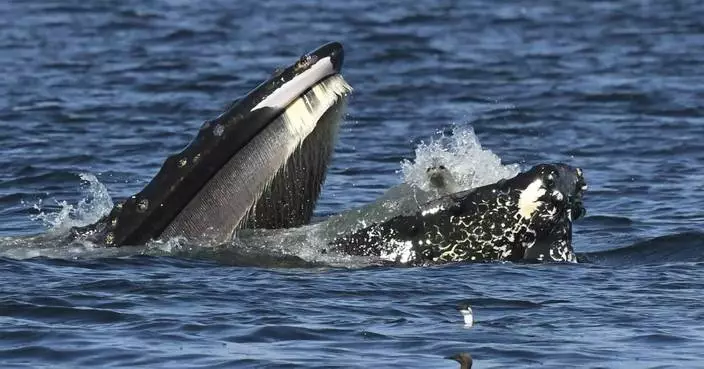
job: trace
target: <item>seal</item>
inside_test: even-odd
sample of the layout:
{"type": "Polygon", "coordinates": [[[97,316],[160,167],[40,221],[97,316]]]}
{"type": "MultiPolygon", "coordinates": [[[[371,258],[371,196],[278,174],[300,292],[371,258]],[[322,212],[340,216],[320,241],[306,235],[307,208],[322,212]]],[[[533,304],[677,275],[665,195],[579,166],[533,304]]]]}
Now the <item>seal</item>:
{"type": "Polygon", "coordinates": [[[572,222],[585,214],[582,198],[587,186],[581,169],[558,163],[538,165],[509,179],[505,179],[489,185],[440,197],[424,204],[413,214],[402,214],[383,222],[375,223],[353,233],[341,235],[330,243],[327,251],[353,255],[378,257],[385,262],[418,265],[466,261],[473,262],[488,261],[577,262],[572,246],[572,222]]]}
{"type": "Polygon", "coordinates": [[[430,185],[438,194],[443,195],[459,192],[460,188],[456,180],[450,171],[443,164],[433,166],[426,168],[426,174],[430,185]]]}

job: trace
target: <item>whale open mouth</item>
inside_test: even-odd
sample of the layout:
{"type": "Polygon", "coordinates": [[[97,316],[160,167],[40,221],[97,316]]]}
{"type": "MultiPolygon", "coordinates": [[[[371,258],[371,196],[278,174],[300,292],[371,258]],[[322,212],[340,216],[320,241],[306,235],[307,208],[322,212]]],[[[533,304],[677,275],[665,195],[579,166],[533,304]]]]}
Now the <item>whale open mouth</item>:
{"type": "Polygon", "coordinates": [[[143,244],[151,239],[180,236],[196,239],[206,238],[218,242],[229,240],[237,229],[248,227],[281,228],[300,225],[309,222],[322,185],[351,88],[340,75],[343,59],[343,49],[339,43],[329,43],[302,57],[293,64],[276,72],[268,79],[232,105],[223,114],[205,123],[191,143],[183,151],[167,158],[159,172],[143,190],[114,207],[110,214],[98,223],[92,233],[100,236],[97,241],[114,246],[143,244]]]}

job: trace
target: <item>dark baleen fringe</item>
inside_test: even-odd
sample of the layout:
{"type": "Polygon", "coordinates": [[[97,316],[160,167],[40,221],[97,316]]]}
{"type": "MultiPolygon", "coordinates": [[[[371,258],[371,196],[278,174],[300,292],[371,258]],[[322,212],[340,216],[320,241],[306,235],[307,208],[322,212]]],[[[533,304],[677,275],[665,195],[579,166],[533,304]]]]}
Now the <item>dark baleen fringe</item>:
{"type": "Polygon", "coordinates": [[[342,98],[338,103],[327,111],[318,123],[314,130],[294,153],[285,166],[276,175],[265,192],[257,202],[246,223],[242,228],[265,228],[272,229],[297,227],[308,223],[311,218],[326,176],[328,166],[332,156],[340,122],[345,111],[346,103],[342,98]]]}

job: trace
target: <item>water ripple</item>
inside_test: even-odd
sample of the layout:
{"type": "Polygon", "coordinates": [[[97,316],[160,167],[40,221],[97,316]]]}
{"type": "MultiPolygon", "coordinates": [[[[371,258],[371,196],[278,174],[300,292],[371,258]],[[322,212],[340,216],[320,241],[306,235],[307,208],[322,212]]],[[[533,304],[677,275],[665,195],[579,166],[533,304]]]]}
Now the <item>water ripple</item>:
{"type": "Polygon", "coordinates": [[[0,258],[0,315],[2,367],[294,367],[299,368],[458,367],[444,356],[470,351],[479,367],[696,367],[701,360],[704,314],[701,307],[703,252],[704,136],[701,66],[704,62],[704,8],[700,1],[540,2],[422,1],[401,6],[365,0],[334,2],[239,1],[94,2],[90,1],[0,2],[0,84],[4,94],[0,107],[0,247],[18,257],[43,256],[27,260],[0,258]],[[165,156],[183,148],[203,121],[209,119],[280,66],[328,40],[342,40],[346,49],[344,76],[356,89],[316,215],[325,216],[368,203],[402,180],[401,160],[412,159],[414,149],[437,132],[472,125],[482,145],[508,163],[566,162],[583,167],[591,187],[585,199],[590,214],[575,225],[574,243],[583,265],[523,265],[498,263],[417,268],[333,268],[287,255],[271,258],[227,248],[207,250],[152,245],[151,249],[98,250],[83,244],[56,250],[34,206],[52,215],[85,198],[79,173],[94,173],[116,201],[132,194],[154,175],[165,156]],[[465,328],[457,304],[472,305],[476,324],[465,328]],[[54,253],[29,252],[29,244],[54,253]]]}

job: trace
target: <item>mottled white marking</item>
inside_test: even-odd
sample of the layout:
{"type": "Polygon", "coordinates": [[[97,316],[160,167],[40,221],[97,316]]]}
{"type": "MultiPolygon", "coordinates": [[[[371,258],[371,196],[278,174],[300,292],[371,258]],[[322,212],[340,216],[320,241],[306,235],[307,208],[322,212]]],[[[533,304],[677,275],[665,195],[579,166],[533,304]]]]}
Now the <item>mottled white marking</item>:
{"type": "Polygon", "coordinates": [[[411,241],[400,242],[396,241],[391,241],[393,252],[386,254],[380,255],[380,258],[386,260],[394,262],[407,263],[411,261],[413,257],[413,245],[411,241]]]}
{"type": "Polygon", "coordinates": [[[441,206],[437,206],[429,209],[427,209],[421,212],[422,216],[424,216],[434,214],[440,211],[444,210],[445,209],[441,206]]]}
{"type": "Polygon", "coordinates": [[[552,192],[552,196],[559,201],[562,201],[564,199],[564,195],[559,191],[557,190],[553,190],[552,192]]]}
{"type": "Polygon", "coordinates": [[[547,215],[551,218],[555,218],[557,214],[557,208],[551,207],[546,211],[547,215]]]}
{"type": "Polygon", "coordinates": [[[518,205],[519,209],[519,213],[522,217],[526,218],[530,218],[531,216],[542,203],[539,199],[541,196],[545,195],[546,191],[543,185],[543,181],[540,179],[535,179],[527,188],[521,192],[519,199],[518,205]]]}
{"type": "Polygon", "coordinates": [[[497,253],[498,252],[502,252],[500,254],[500,256],[502,259],[508,258],[512,254],[512,250],[507,248],[506,246],[500,248],[496,248],[497,253]]]}
{"type": "Polygon", "coordinates": [[[559,246],[551,248],[550,251],[550,257],[555,261],[563,261],[573,263],[577,263],[576,256],[569,248],[568,246],[563,244],[559,246]]]}

